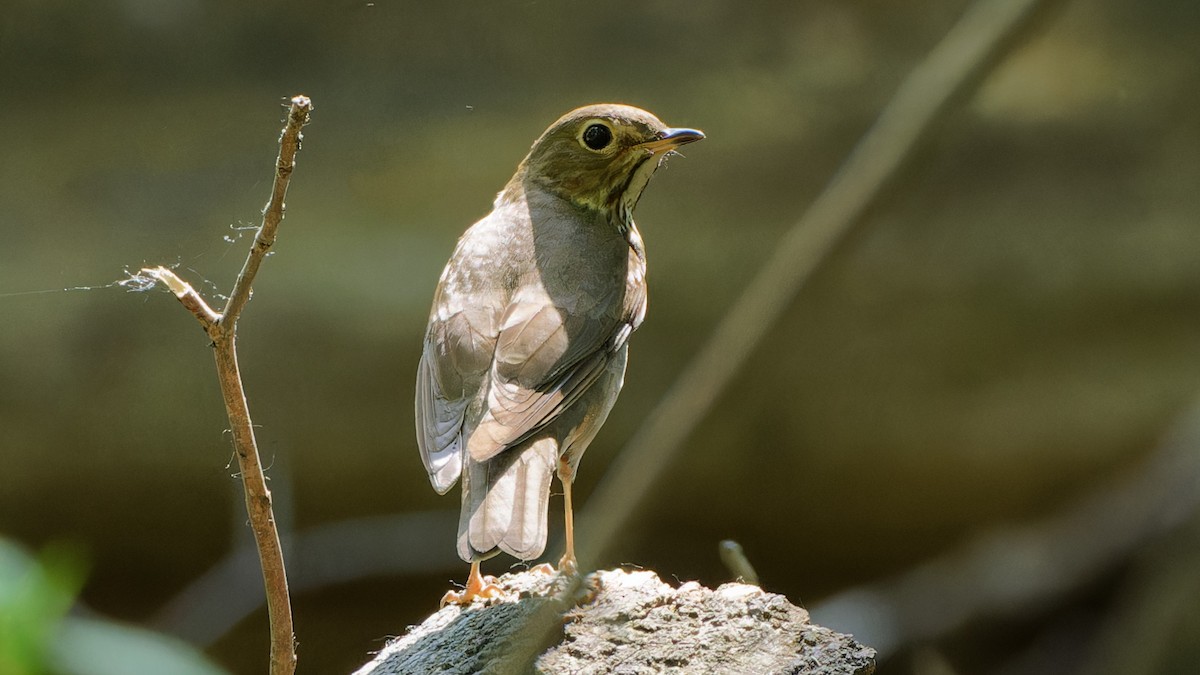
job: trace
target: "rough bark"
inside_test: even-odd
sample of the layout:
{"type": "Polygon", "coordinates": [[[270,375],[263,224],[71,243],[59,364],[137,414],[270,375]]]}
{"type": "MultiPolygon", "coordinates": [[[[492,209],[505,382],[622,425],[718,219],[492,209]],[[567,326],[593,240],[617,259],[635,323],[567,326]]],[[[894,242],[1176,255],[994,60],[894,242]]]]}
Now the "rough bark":
{"type": "Polygon", "coordinates": [[[533,571],[505,575],[497,581],[507,591],[503,597],[465,607],[446,606],[390,644],[354,675],[444,674],[578,674],[709,673],[864,675],[874,672],[874,650],[857,643],[851,637],[810,623],[807,611],[789,603],[785,597],[745,584],[729,583],[712,590],[691,581],[673,589],[651,571],[599,571],[579,581],[533,571]]]}

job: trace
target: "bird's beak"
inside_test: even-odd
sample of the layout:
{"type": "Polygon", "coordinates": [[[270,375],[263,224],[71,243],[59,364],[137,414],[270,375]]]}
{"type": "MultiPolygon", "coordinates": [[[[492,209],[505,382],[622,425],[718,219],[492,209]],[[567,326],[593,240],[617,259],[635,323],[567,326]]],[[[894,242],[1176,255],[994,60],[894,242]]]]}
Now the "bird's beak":
{"type": "Polygon", "coordinates": [[[687,128],[667,128],[662,130],[654,140],[641,143],[637,146],[647,150],[652,154],[659,154],[671,151],[682,145],[704,139],[705,135],[701,131],[687,128]]]}

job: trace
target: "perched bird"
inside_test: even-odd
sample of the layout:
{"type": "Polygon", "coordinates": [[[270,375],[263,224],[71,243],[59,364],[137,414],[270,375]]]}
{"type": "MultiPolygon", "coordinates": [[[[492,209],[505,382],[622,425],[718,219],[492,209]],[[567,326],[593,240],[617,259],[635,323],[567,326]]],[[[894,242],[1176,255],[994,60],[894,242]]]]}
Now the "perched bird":
{"type": "Polygon", "coordinates": [[[464,232],[441,276],[433,301],[417,376],[415,409],[419,451],[435,491],[444,495],[460,477],[463,481],[457,552],[472,567],[465,591],[448,594],[444,601],[463,602],[498,591],[480,575],[479,562],[503,551],[523,561],[540,557],[546,545],[548,500],[552,474],[556,472],[564,489],[566,546],[559,569],[575,572],[571,485],[581,457],[611,410],[623,383],[629,335],[642,323],[646,308],[645,251],[631,214],[654,171],[676,147],[705,138],[698,130],[667,127],[652,114],[629,105],[603,104],[577,108],[557,120],[536,140],[487,215],[464,232]]]}

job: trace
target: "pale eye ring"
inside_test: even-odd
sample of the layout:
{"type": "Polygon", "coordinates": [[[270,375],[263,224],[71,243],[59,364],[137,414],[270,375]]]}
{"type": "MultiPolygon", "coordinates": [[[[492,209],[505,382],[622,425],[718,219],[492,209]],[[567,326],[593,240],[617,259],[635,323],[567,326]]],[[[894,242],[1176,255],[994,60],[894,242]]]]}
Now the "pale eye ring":
{"type": "Polygon", "coordinates": [[[588,149],[596,152],[600,152],[609,146],[613,140],[613,135],[611,127],[601,121],[597,120],[589,123],[582,131],[580,137],[580,142],[588,149]]]}

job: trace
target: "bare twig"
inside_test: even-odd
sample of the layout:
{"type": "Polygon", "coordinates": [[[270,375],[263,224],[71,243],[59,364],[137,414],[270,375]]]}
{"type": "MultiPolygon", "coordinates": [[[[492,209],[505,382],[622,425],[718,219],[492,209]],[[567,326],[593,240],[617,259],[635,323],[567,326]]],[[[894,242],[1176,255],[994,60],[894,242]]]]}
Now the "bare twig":
{"type": "Polygon", "coordinates": [[[152,279],[164,285],[175,295],[182,305],[196,317],[207,332],[217,325],[221,317],[204,300],[191,285],[184,281],[168,268],[160,266],[155,268],[143,268],[140,273],[140,277],[152,279]]]}
{"type": "Polygon", "coordinates": [[[302,137],[301,130],[308,120],[312,107],[311,102],[307,97],[297,96],[292,99],[288,118],[280,139],[280,151],[277,158],[275,178],[270,199],[264,208],[262,224],[257,233],[248,256],[227,302],[221,323],[229,325],[231,334],[235,323],[251,294],[251,285],[260,265],[275,240],[278,227],[284,216],[285,206],[284,201],[302,137]]]}
{"type": "Polygon", "coordinates": [[[953,103],[973,90],[1031,23],[1036,11],[1052,3],[1047,0],[977,0],[930,54],[906,80],[818,198],[787,233],[700,350],[611,466],[580,515],[578,556],[585,569],[599,559],[616,540],[618,532],[692,432],[819,265],[899,172],[924,138],[945,118],[953,103]]]}
{"type": "Polygon", "coordinates": [[[198,320],[212,341],[219,381],[229,420],[243,484],[247,510],[261,565],[271,628],[270,674],[275,675],[292,675],[296,665],[293,623],[283,556],[272,510],[271,495],[263,472],[238,366],[236,351],[236,322],[250,297],[252,284],[262,262],[275,240],[277,228],[284,216],[284,200],[302,136],[301,129],[308,121],[312,108],[311,102],[305,95],[292,98],[287,120],[280,139],[280,147],[271,197],[263,212],[263,220],[223,312],[217,314],[193,288],[168,269],[162,267],[142,269],[141,274],[165,285],[198,320]]]}

